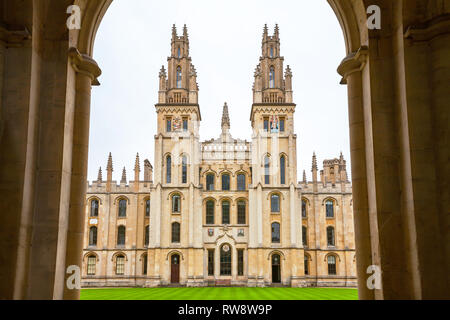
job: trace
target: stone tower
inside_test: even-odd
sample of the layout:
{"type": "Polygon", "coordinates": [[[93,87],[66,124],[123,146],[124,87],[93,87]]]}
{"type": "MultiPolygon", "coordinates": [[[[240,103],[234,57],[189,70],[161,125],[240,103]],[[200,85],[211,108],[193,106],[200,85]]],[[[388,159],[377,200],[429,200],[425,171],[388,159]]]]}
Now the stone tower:
{"type": "MultiPolygon", "coordinates": [[[[164,268],[158,263],[165,260],[159,258],[162,253],[167,255],[170,250],[181,247],[189,249],[180,250],[184,258],[193,259],[191,264],[201,263],[202,257],[202,225],[201,216],[194,214],[194,207],[201,206],[201,201],[198,172],[200,159],[199,144],[199,124],[201,120],[200,109],[198,103],[198,88],[196,78],[196,72],[189,55],[189,41],[187,27],[184,26],[182,35],[178,37],[176,27],[172,27],[171,52],[168,58],[168,64],[167,73],[163,65],[160,74],[159,98],[156,107],[158,123],[158,129],[155,138],[155,155],[154,182],[155,188],[152,192],[151,198],[156,200],[151,208],[150,221],[151,228],[149,246],[149,256],[150,266],[154,261],[155,270],[149,270],[149,274],[155,274],[149,281],[152,286],[161,284],[159,268],[164,268]],[[180,239],[174,242],[170,235],[175,228],[179,228],[180,239]]],[[[188,279],[194,279],[201,275],[200,267],[188,271],[188,279]]]]}
{"type": "MultiPolygon", "coordinates": [[[[250,224],[249,259],[255,262],[249,271],[249,278],[254,277],[258,286],[263,276],[256,257],[272,246],[271,238],[264,236],[271,233],[271,228],[280,228],[282,237],[279,241],[281,247],[290,247],[291,254],[298,256],[303,256],[301,233],[298,229],[300,225],[300,219],[298,213],[298,196],[296,158],[296,136],[294,132],[294,119],[295,105],[292,101],[292,74],[289,66],[284,70],[283,64],[284,60],[280,53],[280,40],[278,24],[276,25],[273,36],[269,36],[267,26],[264,27],[262,43],[262,55],[255,72],[255,80],[253,90],[254,99],[250,118],[253,130],[252,139],[252,185],[249,189],[250,205],[250,224]]],[[[294,284],[304,271],[299,268],[292,271],[292,280],[294,284]]]]}

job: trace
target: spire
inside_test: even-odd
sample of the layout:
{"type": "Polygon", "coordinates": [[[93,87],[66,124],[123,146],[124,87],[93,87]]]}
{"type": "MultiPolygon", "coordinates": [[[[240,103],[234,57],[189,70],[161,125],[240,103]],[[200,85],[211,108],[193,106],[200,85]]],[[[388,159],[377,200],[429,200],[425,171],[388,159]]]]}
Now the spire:
{"type": "Polygon", "coordinates": [[[317,161],[316,155],[314,151],[312,159],[312,171],[316,171],[318,170],[317,161]]]}
{"type": "Polygon", "coordinates": [[[125,166],[123,169],[121,181],[121,184],[125,183],[123,184],[126,184],[127,183],[126,170],[125,166]]]}
{"type": "Polygon", "coordinates": [[[172,29],[172,40],[175,40],[177,37],[177,30],[175,24],[173,24],[172,29]]]}
{"type": "Polygon", "coordinates": [[[113,172],[113,166],[112,155],[110,151],[107,164],[107,171],[109,172],[113,172]]]}
{"type": "Polygon", "coordinates": [[[186,24],[184,24],[183,31],[183,35],[186,41],[188,41],[188,30],[186,24]]]}
{"type": "Polygon", "coordinates": [[[164,78],[165,80],[166,76],[166,71],[164,65],[163,65],[161,69],[159,74],[160,78],[164,78]]]}
{"type": "Polygon", "coordinates": [[[263,37],[265,40],[268,36],[268,29],[267,24],[265,24],[263,30],[263,37]]]}
{"type": "Polygon", "coordinates": [[[285,77],[292,77],[292,71],[289,65],[287,65],[285,73],[285,77]]]}
{"type": "Polygon", "coordinates": [[[98,177],[97,180],[98,182],[102,182],[102,170],[100,166],[98,173],[98,177]]]}
{"type": "Polygon", "coordinates": [[[277,40],[279,37],[279,28],[277,23],[275,26],[274,32],[274,36],[277,40]]]}
{"type": "Polygon", "coordinates": [[[307,183],[306,173],[304,169],[303,172],[303,183],[307,183]]]}
{"type": "Polygon", "coordinates": [[[222,122],[221,121],[222,131],[223,133],[228,132],[228,131],[230,128],[230,121],[228,109],[228,108],[226,101],[223,107],[222,122]]]}
{"type": "Polygon", "coordinates": [[[140,172],[140,162],[139,153],[137,153],[135,163],[134,171],[136,172],[140,172]]]}

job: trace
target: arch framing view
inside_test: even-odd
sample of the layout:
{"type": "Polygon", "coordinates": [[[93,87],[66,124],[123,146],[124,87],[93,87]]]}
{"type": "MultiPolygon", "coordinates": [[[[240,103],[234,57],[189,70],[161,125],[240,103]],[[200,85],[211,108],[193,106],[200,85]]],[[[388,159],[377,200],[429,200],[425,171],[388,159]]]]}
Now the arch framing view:
{"type": "MultiPolygon", "coordinates": [[[[418,299],[449,298],[450,243],[449,184],[449,134],[448,117],[450,101],[450,3],[445,0],[328,0],[343,30],[346,52],[337,70],[348,89],[352,181],[358,287],[359,299],[418,299]],[[367,7],[377,5],[381,10],[381,29],[369,30],[367,26],[367,7]],[[367,286],[368,268],[375,265],[381,269],[381,286],[372,290],[367,286]]],[[[0,203],[0,299],[79,299],[79,290],[66,288],[67,266],[82,264],[86,192],[91,86],[99,85],[100,67],[92,57],[96,33],[112,0],[60,0],[22,1],[0,0],[0,189],[4,198],[0,203]],[[81,29],[68,30],[64,13],[71,4],[81,8],[81,29]]],[[[177,283],[183,270],[183,255],[175,252],[166,259],[172,266],[172,281],[177,283]]],[[[277,282],[285,267],[282,254],[275,253],[267,262],[277,274],[273,277],[277,282]]],[[[328,257],[329,268],[339,265],[339,259],[328,257]]],[[[237,257],[234,251],[223,256],[226,262],[237,257]]],[[[223,271],[228,272],[228,266],[224,264],[223,271]]]]}

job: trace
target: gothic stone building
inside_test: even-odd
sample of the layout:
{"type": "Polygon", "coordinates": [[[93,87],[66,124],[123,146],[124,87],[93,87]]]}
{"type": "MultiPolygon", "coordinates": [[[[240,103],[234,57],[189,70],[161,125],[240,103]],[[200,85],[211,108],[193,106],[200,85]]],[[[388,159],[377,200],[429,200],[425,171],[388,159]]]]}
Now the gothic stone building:
{"type": "Polygon", "coordinates": [[[312,181],[308,182],[303,172],[303,182],[297,182],[296,136],[294,129],[294,111],[291,69],[283,67],[284,59],[280,54],[279,30],[277,25],[272,37],[264,27],[261,58],[254,74],[253,101],[250,112],[253,140],[247,141],[233,138],[230,133],[230,122],[227,104],[223,108],[220,138],[200,142],[199,129],[201,118],[195,69],[189,55],[189,41],[186,26],[181,37],[173,28],[168,70],[161,69],[158,101],[156,108],[158,121],[155,139],[155,156],[154,169],[148,160],[144,161],[144,179],[141,180],[139,154],[136,159],[134,181],[127,182],[125,167],[119,185],[112,179],[113,167],[111,154],[108,160],[106,182],[102,178],[101,168],[97,180],[88,185],[83,258],[83,286],[161,286],[173,284],[192,286],[222,285],[259,286],[281,285],[294,286],[356,286],[355,251],[351,185],[347,178],[346,163],[343,157],[324,161],[319,181],[317,162],[314,154],[312,168],[312,181]]]}

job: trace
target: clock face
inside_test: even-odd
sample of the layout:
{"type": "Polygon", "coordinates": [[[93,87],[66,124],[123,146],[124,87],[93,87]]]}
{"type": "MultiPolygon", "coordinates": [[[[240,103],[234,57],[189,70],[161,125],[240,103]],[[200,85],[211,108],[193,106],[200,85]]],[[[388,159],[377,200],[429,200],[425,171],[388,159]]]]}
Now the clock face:
{"type": "Polygon", "coordinates": [[[228,252],[230,249],[231,248],[227,245],[224,245],[222,248],[222,249],[224,252],[228,252]]]}

